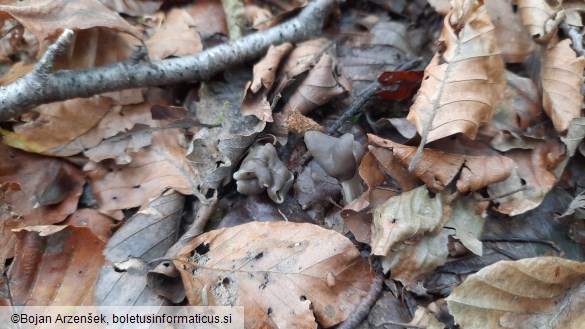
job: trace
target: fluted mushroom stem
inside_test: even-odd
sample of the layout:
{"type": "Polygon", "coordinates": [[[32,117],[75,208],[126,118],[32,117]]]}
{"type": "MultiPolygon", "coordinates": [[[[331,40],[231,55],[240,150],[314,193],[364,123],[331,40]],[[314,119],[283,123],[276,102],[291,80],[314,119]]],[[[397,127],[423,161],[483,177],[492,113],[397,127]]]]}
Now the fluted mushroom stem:
{"type": "Polygon", "coordinates": [[[364,192],[359,175],[355,174],[351,179],[344,181],[340,182],[342,188],[342,192],[345,203],[348,204],[359,197],[364,192]]]}

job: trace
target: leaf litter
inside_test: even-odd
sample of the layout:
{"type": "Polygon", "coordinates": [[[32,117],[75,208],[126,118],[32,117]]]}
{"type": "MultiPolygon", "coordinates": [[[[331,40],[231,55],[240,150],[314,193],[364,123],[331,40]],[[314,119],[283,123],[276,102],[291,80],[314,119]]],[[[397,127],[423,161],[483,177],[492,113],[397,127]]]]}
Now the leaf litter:
{"type": "MultiPolygon", "coordinates": [[[[174,305],[246,305],[246,328],[353,326],[365,318],[362,326],[416,326],[428,328],[496,328],[501,325],[564,328],[580,322],[584,231],[583,218],[583,107],[582,8],[571,1],[517,0],[406,1],[344,3],[331,18],[323,35],[307,41],[274,45],[265,56],[201,82],[188,81],[162,88],[133,89],[42,105],[21,117],[2,123],[0,183],[0,263],[2,304],[53,305],[59,304],[174,305]],[[319,160],[324,157],[303,139],[314,130],[345,138],[366,151],[342,180],[319,160]],[[62,286],[85,286],[51,296],[27,283],[41,275],[62,286]],[[86,273],[74,279],[68,272],[81,266],[73,262],[48,275],[45,266],[74,256],[86,273]],[[362,104],[351,118],[346,121],[342,114],[353,104],[362,104]],[[371,294],[385,274],[383,298],[371,294]],[[403,71],[396,69],[409,60],[422,65],[403,71]],[[29,242],[46,241],[48,252],[29,242]],[[348,197],[347,178],[351,178],[354,194],[348,197]],[[394,304],[395,313],[378,311],[394,304]],[[195,228],[196,234],[179,237],[195,228]],[[426,66],[419,88],[420,71],[426,66]]],[[[176,2],[140,1],[52,1],[3,3],[0,7],[4,37],[0,41],[3,86],[26,74],[64,27],[77,31],[70,47],[56,59],[54,70],[90,69],[101,66],[187,56],[229,40],[232,33],[260,33],[301,9],[300,3],[243,2],[245,11],[227,12],[219,1],[176,2]],[[246,13],[250,25],[232,24],[246,13]]]]}

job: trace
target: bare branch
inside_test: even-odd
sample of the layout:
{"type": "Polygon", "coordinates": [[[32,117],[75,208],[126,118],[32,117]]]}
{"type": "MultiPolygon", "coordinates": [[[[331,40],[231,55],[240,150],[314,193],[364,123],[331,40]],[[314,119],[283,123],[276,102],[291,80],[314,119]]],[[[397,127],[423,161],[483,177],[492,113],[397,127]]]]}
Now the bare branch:
{"type": "Polygon", "coordinates": [[[25,113],[37,105],[80,97],[87,97],[101,93],[125,89],[152,86],[157,86],[205,79],[232,66],[260,56],[272,45],[284,42],[295,42],[310,38],[320,32],[325,18],[335,4],[335,0],[314,0],[307,5],[298,16],[276,27],[241,38],[229,44],[220,45],[206,50],[195,55],[152,62],[122,62],[97,68],[83,70],[61,71],[46,75],[41,80],[38,73],[30,73],[10,85],[0,88],[0,121],[4,121],[25,113]]]}

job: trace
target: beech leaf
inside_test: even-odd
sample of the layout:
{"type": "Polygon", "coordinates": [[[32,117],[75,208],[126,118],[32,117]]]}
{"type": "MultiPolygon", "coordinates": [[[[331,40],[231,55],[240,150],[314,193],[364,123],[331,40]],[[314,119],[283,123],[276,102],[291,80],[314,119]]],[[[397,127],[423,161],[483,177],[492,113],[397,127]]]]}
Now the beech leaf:
{"type": "Polygon", "coordinates": [[[449,311],[462,329],[471,328],[559,328],[577,328],[585,322],[584,301],[583,296],[585,285],[585,263],[554,257],[539,257],[513,261],[501,261],[486,267],[471,275],[447,297],[449,311]]]}
{"type": "Polygon", "coordinates": [[[545,52],[541,72],[541,76],[543,92],[543,106],[545,111],[552,120],[555,128],[559,132],[563,132],[568,129],[573,119],[581,116],[581,108],[583,104],[583,96],[581,93],[580,88],[583,83],[582,73],[585,68],[585,58],[577,55],[571,47],[569,39],[565,39],[549,49],[545,52]]]}
{"type": "Polygon", "coordinates": [[[15,305],[44,306],[54,305],[58,306],[67,305],[93,305],[93,289],[97,277],[98,269],[103,261],[102,251],[105,243],[91,232],[89,228],[80,227],[47,225],[48,226],[30,226],[15,231],[17,252],[8,272],[11,302],[15,305]]]}
{"type": "MultiPolygon", "coordinates": [[[[514,165],[512,160],[503,156],[472,156],[453,154],[435,150],[425,149],[422,153],[420,160],[414,165],[414,174],[419,178],[433,191],[441,191],[451,182],[455,179],[457,188],[460,192],[476,191],[491,184],[497,183],[503,181],[509,177],[514,165]]],[[[369,134],[368,136],[370,141],[378,145],[391,150],[395,158],[399,159],[403,166],[407,166],[411,163],[416,151],[415,147],[406,146],[369,134]]]]}
{"type": "Polygon", "coordinates": [[[497,105],[501,100],[505,86],[503,62],[496,43],[494,28],[481,1],[458,1],[444,20],[444,27],[438,43],[439,49],[425,70],[425,78],[407,117],[413,123],[422,137],[421,148],[428,142],[458,133],[462,133],[471,139],[475,139],[478,129],[490,121],[497,105]]]}
{"type": "Polygon", "coordinates": [[[254,222],[233,227],[207,232],[195,238],[180,251],[174,263],[181,273],[190,305],[229,305],[246,306],[245,327],[250,328],[317,328],[317,322],[323,327],[330,327],[346,319],[355,309],[357,305],[367,292],[374,277],[368,266],[350,240],[333,231],[324,229],[316,225],[285,222],[254,222]]]}
{"type": "Polygon", "coordinates": [[[141,33],[129,24],[120,16],[106,7],[97,0],[10,0],[4,1],[0,7],[0,18],[4,19],[9,18],[15,18],[40,41],[58,35],[62,30],[67,29],[82,30],[94,27],[102,27],[130,34],[137,38],[141,38],[141,33]]]}
{"type": "Polygon", "coordinates": [[[384,203],[373,209],[372,237],[371,242],[372,250],[372,254],[377,255],[390,255],[392,251],[399,250],[406,241],[410,242],[419,240],[422,236],[441,227],[441,222],[443,215],[441,199],[438,196],[430,197],[426,186],[422,186],[394,197],[390,198],[384,203]]]}

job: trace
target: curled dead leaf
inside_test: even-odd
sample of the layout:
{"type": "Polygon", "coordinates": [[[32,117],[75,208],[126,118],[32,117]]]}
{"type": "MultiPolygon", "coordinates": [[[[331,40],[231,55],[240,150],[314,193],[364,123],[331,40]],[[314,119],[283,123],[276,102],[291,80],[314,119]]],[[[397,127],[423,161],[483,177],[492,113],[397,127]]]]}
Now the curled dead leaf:
{"type": "Polygon", "coordinates": [[[284,106],[283,113],[291,111],[297,111],[303,114],[307,113],[337,97],[347,93],[351,90],[350,82],[338,72],[335,59],[330,54],[324,54],[314,68],[310,70],[307,76],[300,84],[284,106]]]}
{"type": "Polygon", "coordinates": [[[547,44],[557,32],[558,26],[564,18],[564,13],[557,8],[552,8],[546,0],[517,0],[518,10],[522,23],[532,38],[532,39],[541,44],[547,44]]]}
{"type": "Polygon", "coordinates": [[[540,257],[511,261],[501,261],[486,267],[471,275],[447,297],[449,312],[455,317],[455,321],[463,328],[551,328],[577,328],[585,321],[584,302],[583,295],[585,287],[585,263],[553,257],[540,257]]]}
{"type": "Polygon", "coordinates": [[[544,55],[541,71],[541,76],[543,91],[543,105],[544,109],[553,122],[555,129],[559,132],[563,132],[568,129],[573,119],[581,116],[581,108],[583,104],[583,96],[580,90],[583,80],[583,71],[585,68],[585,58],[577,55],[571,47],[571,42],[568,38],[547,50],[544,55]]]}
{"type": "MultiPolygon", "coordinates": [[[[514,164],[512,160],[503,156],[472,156],[453,154],[435,150],[425,149],[422,153],[420,160],[414,165],[414,174],[419,178],[433,191],[441,191],[451,182],[455,179],[457,188],[460,192],[466,192],[475,191],[492,184],[503,181],[509,177],[514,164]]],[[[411,163],[416,151],[415,147],[406,146],[368,134],[369,140],[377,145],[388,149],[392,151],[394,157],[400,160],[404,167],[411,163]]]]}
{"type": "Polygon", "coordinates": [[[505,86],[504,67],[496,42],[493,25],[481,1],[457,1],[449,14],[445,17],[443,30],[438,43],[439,49],[425,70],[425,78],[407,117],[413,123],[422,137],[421,148],[427,143],[457,133],[462,133],[471,139],[475,139],[478,129],[490,121],[497,105],[501,100],[505,86]]]}

